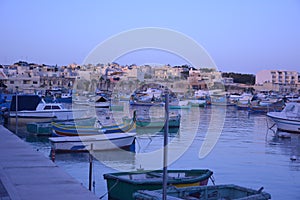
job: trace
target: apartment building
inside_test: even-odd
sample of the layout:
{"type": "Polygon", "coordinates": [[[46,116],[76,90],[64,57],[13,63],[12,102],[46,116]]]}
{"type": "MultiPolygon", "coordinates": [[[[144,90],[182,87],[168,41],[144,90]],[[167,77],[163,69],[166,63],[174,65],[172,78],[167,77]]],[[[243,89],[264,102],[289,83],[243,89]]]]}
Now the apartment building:
{"type": "Polygon", "coordinates": [[[277,70],[261,70],[263,71],[259,71],[256,75],[256,89],[259,90],[269,90],[271,89],[275,91],[282,92],[294,92],[300,89],[299,73],[295,71],[277,70]]]}

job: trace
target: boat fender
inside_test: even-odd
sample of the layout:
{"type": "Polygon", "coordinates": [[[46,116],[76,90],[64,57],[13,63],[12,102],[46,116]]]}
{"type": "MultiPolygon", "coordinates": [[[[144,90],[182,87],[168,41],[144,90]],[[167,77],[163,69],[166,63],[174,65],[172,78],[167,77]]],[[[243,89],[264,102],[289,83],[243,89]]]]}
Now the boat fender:
{"type": "Polygon", "coordinates": [[[295,155],[294,155],[289,159],[292,161],[296,161],[297,159],[295,155]]]}

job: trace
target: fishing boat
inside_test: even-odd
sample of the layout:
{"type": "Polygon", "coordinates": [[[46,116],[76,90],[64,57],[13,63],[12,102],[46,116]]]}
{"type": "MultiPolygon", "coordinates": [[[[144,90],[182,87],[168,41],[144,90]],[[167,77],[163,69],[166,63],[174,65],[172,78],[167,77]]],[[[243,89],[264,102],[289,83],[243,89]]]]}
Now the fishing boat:
{"type": "Polygon", "coordinates": [[[93,126],[95,123],[96,118],[94,117],[90,117],[92,118],[77,119],[76,122],[73,120],[60,120],[45,122],[31,122],[26,124],[26,128],[27,132],[35,134],[39,136],[47,136],[52,134],[52,122],[55,122],[61,124],[71,125],[76,123],[76,125],[82,125],[89,126],[93,126]]]}
{"type": "Polygon", "coordinates": [[[276,125],[278,130],[300,133],[300,103],[290,102],[291,103],[286,103],[286,105],[284,109],[280,112],[269,112],[268,111],[267,116],[274,121],[276,125]]]}
{"type": "Polygon", "coordinates": [[[190,109],[191,107],[191,105],[188,100],[173,100],[173,101],[169,103],[169,109],[190,109]]]}
{"type": "Polygon", "coordinates": [[[208,102],[204,99],[191,99],[193,100],[189,100],[189,105],[190,103],[191,107],[206,107],[207,103],[208,102]]]}
{"type": "MultiPolygon", "coordinates": [[[[258,190],[255,190],[231,184],[225,185],[202,186],[186,187],[182,188],[174,187],[169,187],[166,192],[167,196],[167,199],[172,200],[219,200],[223,199],[240,200],[266,200],[271,199],[271,195],[268,193],[262,191],[263,187],[258,190]]],[[[161,190],[150,191],[139,191],[134,194],[134,200],[162,200],[162,195],[163,191],[161,190]]]]}
{"type": "MultiPolygon", "coordinates": [[[[163,128],[165,124],[165,118],[163,117],[137,117],[136,120],[136,129],[154,128],[158,128],[163,129],[163,128]]],[[[180,126],[181,115],[179,114],[170,114],[169,119],[169,124],[168,122],[169,128],[179,128],[180,126]]],[[[129,123],[131,119],[127,117],[124,117],[123,120],[125,123],[129,123]]]]}
{"type": "Polygon", "coordinates": [[[161,98],[162,94],[162,91],[159,89],[153,88],[149,88],[145,91],[136,92],[134,95],[131,95],[129,102],[131,106],[163,106],[164,104],[164,103],[161,98]]]}
{"type": "MultiPolygon", "coordinates": [[[[153,117],[151,118],[140,118],[140,117],[136,119],[136,125],[138,129],[138,127],[145,128],[160,128],[164,127],[165,123],[165,119],[160,117],[158,118],[153,117]]],[[[179,114],[177,115],[173,115],[169,116],[169,123],[168,121],[169,128],[176,128],[180,127],[180,123],[181,115],[179,114]]]]}
{"type": "Polygon", "coordinates": [[[117,125],[102,126],[98,121],[95,121],[95,125],[92,126],[90,125],[70,124],[72,125],[66,124],[62,124],[54,122],[52,122],[53,137],[54,136],[60,136],[58,137],[67,136],[90,136],[102,134],[113,133],[124,133],[129,132],[135,129],[135,116],[127,123],[125,123],[117,125]]]}
{"type": "Polygon", "coordinates": [[[95,108],[109,108],[110,106],[110,100],[107,98],[103,96],[100,96],[96,99],[95,100],[94,104],[95,108]]]}
{"type": "Polygon", "coordinates": [[[110,134],[102,134],[90,136],[76,136],[72,137],[66,136],[68,137],[50,137],[49,140],[51,144],[51,150],[57,152],[81,151],[88,151],[92,149],[92,150],[97,151],[109,150],[121,148],[127,148],[131,146],[134,142],[136,133],[112,133],[110,134]]]}
{"type": "Polygon", "coordinates": [[[14,124],[16,116],[17,115],[20,123],[25,123],[35,121],[50,121],[54,119],[63,120],[70,120],[78,118],[85,118],[86,110],[82,109],[70,109],[66,108],[60,103],[47,103],[37,95],[24,95],[20,96],[18,95],[16,102],[16,96],[13,96],[12,102],[10,106],[10,122],[14,124]],[[18,106],[15,105],[18,104],[18,106]]]}
{"type": "Polygon", "coordinates": [[[129,102],[131,106],[163,106],[164,104],[163,102],[157,101],[159,102],[153,101],[147,102],[143,101],[145,102],[141,101],[131,100],[129,102]]]}
{"type": "Polygon", "coordinates": [[[277,112],[282,111],[283,107],[284,107],[285,103],[281,98],[280,100],[272,101],[257,101],[256,104],[252,102],[250,106],[249,107],[249,111],[255,113],[265,113],[273,111],[277,112]]]}
{"type": "Polygon", "coordinates": [[[212,91],[210,97],[211,105],[220,106],[233,106],[236,104],[232,102],[231,102],[229,98],[225,92],[216,91],[212,91]]]}
{"type": "MultiPolygon", "coordinates": [[[[139,190],[154,190],[161,189],[163,184],[163,170],[146,171],[148,170],[138,170],[136,171],[128,172],[124,172],[110,173],[104,174],[104,178],[107,182],[107,187],[109,199],[115,199],[119,200],[124,199],[130,200],[134,199],[133,194],[139,190]]],[[[212,176],[213,172],[207,169],[195,169],[191,170],[167,170],[167,178],[168,184],[179,187],[183,187],[201,185],[207,185],[209,178],[212,176]]]]}

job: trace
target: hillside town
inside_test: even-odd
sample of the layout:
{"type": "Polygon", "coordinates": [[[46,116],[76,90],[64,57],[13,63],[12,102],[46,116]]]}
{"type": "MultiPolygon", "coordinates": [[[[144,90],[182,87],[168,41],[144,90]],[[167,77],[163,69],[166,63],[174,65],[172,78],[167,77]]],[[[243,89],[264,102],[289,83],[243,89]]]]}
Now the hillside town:
{"type": "Polygon", "coordinates": [[[117,63],[101,64],[94,65],[90,64],[84,65],[72,64],[65,66],[50,65],[30,63],[24,61],[20,61],[10,65],[0,65],[0,71],[1,91],[4,93],[15,93],[17,88],[19,93],[28,94],[36,94],[45,95],[46,91],[51,90],[59,89],[66,93],[79,92],[94,93],[100,90],[109,90],[114,92],[117,96],[129,95],[136,89],[145,84],[156,83],[160,83],[165,85],[175,93],[184,96],[194,94],[195,91],[200,90],[224,89],[229,93],[241,93],[245,91],[266,92],[277,92],[282,94],[295,93],[299,93],[300,89],[300,73],[295,71],[275,70],[265,70],[259,71],[256,75],[248,74],[226,73],[221,72],[216,69],[204,68],[194,68],[186,65],[180,66],[172,66],[168,65],[158,66],[152,66],[148,65],[138,66],[134,64],[122,66],[117,63]],[[245,80],[250,77],[250,81],[245,80]]]}

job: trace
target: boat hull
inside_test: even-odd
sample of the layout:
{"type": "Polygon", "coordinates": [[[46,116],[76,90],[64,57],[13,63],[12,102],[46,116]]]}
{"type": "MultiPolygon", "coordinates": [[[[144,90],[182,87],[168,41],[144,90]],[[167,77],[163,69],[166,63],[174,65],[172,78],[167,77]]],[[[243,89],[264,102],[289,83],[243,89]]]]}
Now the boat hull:
{"type": "MultiPolygon", "coordinates": [[[[160,128],[164,127],[165,123],[165,119],[163,118],[160,118],[156,119],[137,119],[136,122],[136,127],[139,128],[160,128]]],[[[168,122],[169,128],[178,128],[180,127],[180,123],[181,117],[180,115],[175,117],[170,117],[168,122]]]]}
{"type": "Polygon", "coordinates": [[[271,112],[266,114],[268,115],[267,116],[272,119],[275,123],[277,127],[278,130],[290,132],[300,133],[300,120],[286,118],[282,118],[276,115],[276,112],[271,112]]]}
{"type": "Polygon", "coordinates": [[[94,106],[96,108],[109,108],[110,106],[110,102],[101,102],[99,103],[95,103],[94,106]]]}
{"type": "MultiPolygon", "coordinates": [[[[70,110],[50,111],[46,111],[48,110],[42,111],[19,111],[17,115],[18,117],[18,123],[23,124],[29,123],[32,122],[44,122],[56,120],[68,120],[81,119],[77,117],[81,115],[84,119],[86,110],[80,110],[70,110]]],[[[9,122],[13,125],[16,121],[16,115],[15,111],[10,113],[10,118],[9,122]]]]}
{"type": "Polygon", "coordinates": [[[56,121],[40,122],[31,122],[26,124],[27,131],[31,133],[33,133],[37,135],[51,135],[52,133],[52,123],[67,124],[75,124],[78,126],[83,126],[81,125],[88,126],[93,126],[95,123],[96,118],[94,117],[90,118],[86,118],[73,120],[60,120],[56,121]]]}
{"type": "Polygon", "coordinates": [[[105,133],[105,134],[116,133],[125,133],[130,131],[134,129],[135,128],[134,123],[134,122],[129,123],[131,124],[125,124],[118,126],[112,126],[100,128],[96,128],[92,126],[83,127],[79,126],[73,126],[59,125],[55,123],[52,123],[53,135],[56,136],[88,136],[97,135],[105,133]]]}
{"type": "MultiPolygon", "coordinates": [[[[167,199],[172,199],[176,200],[185,199],[212,200],[223,199],[232,199],[255,200],[266,200],[271,199],[271,195],[268,193],[247,188],[231,184],[226,185],[206,186],[189,187],[181,188],[174,187],[168,188],[166,192],[167,196],[167,199]]],[[[163,190],[156,190],[154,191],[140,191],[134,194],[134,200],[162,200],[162,196],[163,190]]]]}
{"type": "MultiPolygon", "coordinates": [[[[133,194],[139,190],[156,190],[162,188],[162,183],[163,179],[162,174],[162,170],[149,171],[140,170],[133,172],[122,172],[116,173],[104,174],[104,178],[106,179],[107,183],[107,189],[109,192],[109,199],[115,199],[119,200],[124,199],[130,200],[134,199],[133,194]]],[[[180,187],[184,186],[205,185],[208,183],[208,179],[212,176],[213,172],[209,170],[168,170],[168,185],[174,185],[180,187]]]]}
{"type": "Polygon", "coordinates": [[[114,133],[110,134],[101,134],[93,136],[70,137],[50,137],[49,140],[51,143],[51,147],[52,151],[59,152],[82,151],[87,151],[91,150],[91,146],[93,145],[93,150],[96,151],[110,150],[115,149],[127,147],[133,144],[134,142],[136,133],[118,133],[112,134],[114,133]]]}

